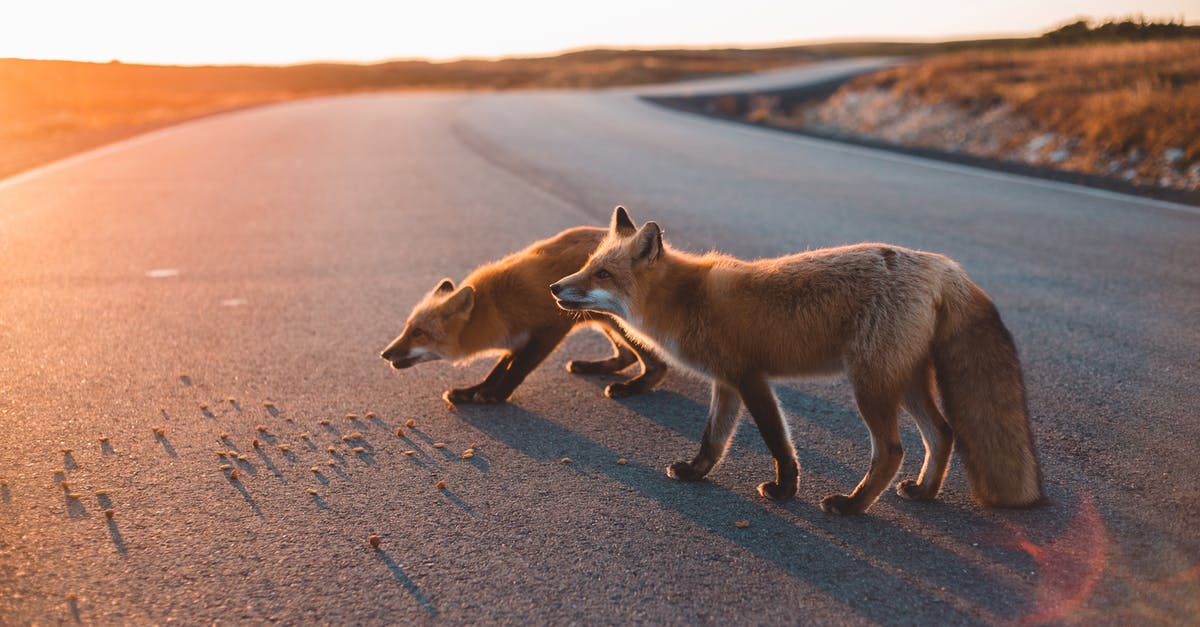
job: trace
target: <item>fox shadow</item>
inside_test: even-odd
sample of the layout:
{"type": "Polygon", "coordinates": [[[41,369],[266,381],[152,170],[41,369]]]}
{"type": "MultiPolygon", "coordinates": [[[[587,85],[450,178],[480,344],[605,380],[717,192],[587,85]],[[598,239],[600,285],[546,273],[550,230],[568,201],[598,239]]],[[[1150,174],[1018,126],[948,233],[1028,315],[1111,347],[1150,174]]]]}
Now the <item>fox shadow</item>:
{"type": "MultiPolygon", "coordinates": [[[[486,408],[471,406],[459,407],[461,420],[533,459],[557,461],[563,450],[571,450],[573,463],[592,474],[605,476],[680,514],[707,530],[780,567],[789,575],[823,592],[866,620],[888,623],[896,619],[893,610],[879,604],[862,604],[861,589],[871,589],[874,595],[911,598],[914,607],[935,608],[942,622],[974,622],[980,618],[963,609],[946,604],[934,590],[942,590],[1003,619],[1017,617],[1022,593],[997,594],[997,589],[1012,589],[1012,582],[991,575],[974,562],[968,561],[911,531],[875,516],[841,517],[821,513],[814,503],[792,502],[777,506],[760,499],[751,499],[710,482],[682,483],[669,479],[661,468],[653,468],[630,461],[625,466],[611,463],[619,454],[562,424],[512,404],[486,408]],[[751,522],[750,529],[736,529],[728,522],[732,513],[751,522]],[[925,585],[913,585],[912,579],[922,580],[925,585]]],[[[698,442],[703,428],[706,407],[671,392],[661,392],[621,402],[626,408],[698,442]]],[[[829,466],[838,480],[857,481],[854,471],[815,451],[801,449],[798,453],[810,460],[809,472],[829,466]]],[[[746,442],[759,434],[746,428],[734,446],[766,447],[746,442]]]]}

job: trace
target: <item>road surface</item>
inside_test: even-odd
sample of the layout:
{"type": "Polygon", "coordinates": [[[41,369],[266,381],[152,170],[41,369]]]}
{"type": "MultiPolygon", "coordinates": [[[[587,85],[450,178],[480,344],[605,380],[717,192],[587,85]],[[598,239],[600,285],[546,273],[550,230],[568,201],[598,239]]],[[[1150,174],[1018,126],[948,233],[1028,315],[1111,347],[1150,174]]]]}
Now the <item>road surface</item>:
{"type": "MultiPolygon", "coordinates": [[[[921,160],[682,114],[644,103],[630,89],[598,92],[428,93],[336,97],[271,106],[187,123],[0,183],[0,623],[385,623],[760,623],[933,624],[1057,620],[1097,623],[1195,623],[1200,615],[1200,419],[1200,278],[1200,215],[1186,207],[921,160]],[[880,240],[952,255],[993,296],[1020,346],[1050,504],[1030,511],[989,511],[973,505],[957,458],[940,501],[910,504],[888,492],[866,516],[843,518],[818,511],[821,496],[853,487],[869,461],[868,437],[842,381],[779,383],[803,467],[798,499],[782,505],[765,502],[754,491],[772,468],[753,424],[744,424],[729,456],[704,484],[676,484],[662,470],[698,447],[707,397],[705,384],[676,370],[654,394],[617,402],[601,397],[608,378],[566,374],[567,359],[602,355],[607,345],[593,332],[575,334],[502,406],[446,409],[440,391],[480,379],[490,364],[430,364],[395,373],[376,355],[399,330],[410,306],[443,277],[460,278],[476,265],[572,225],[604,223],[617,203],[662,224],[673,246],[753,257],[866,240],[880,240]]],[[[905,477],[919,470],[922,448],[907,418],[905,477]]],[[[797,71],[792,80],[820,80],[838,68],[797,71]]]]}

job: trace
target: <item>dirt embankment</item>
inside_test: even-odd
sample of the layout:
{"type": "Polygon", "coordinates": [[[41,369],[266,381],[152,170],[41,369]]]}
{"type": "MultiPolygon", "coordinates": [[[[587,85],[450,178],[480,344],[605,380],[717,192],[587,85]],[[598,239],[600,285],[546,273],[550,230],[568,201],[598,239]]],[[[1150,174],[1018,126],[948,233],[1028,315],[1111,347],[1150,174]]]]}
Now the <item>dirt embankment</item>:
{"type": "Polygon", "coordinates": [[[1194,191],[1200,189],[1200,40],[1108,44],[1032,50],[978,51],[938,56],[855,79],[820,103],[758,113],[759,120],[770,124],[800,127],[821,133],[849,136],[1104,176],[1136,184],[1194,191]]]}

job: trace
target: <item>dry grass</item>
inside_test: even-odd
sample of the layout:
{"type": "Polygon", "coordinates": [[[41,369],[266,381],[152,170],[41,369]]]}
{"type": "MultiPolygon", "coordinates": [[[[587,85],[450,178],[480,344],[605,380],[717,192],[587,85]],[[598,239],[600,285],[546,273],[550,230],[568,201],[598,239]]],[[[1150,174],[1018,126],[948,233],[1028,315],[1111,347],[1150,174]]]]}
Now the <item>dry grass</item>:
{"type": "Polygon", "coordinates": [[[1170,148],[1183,151],[1182,163],[1200,162],[1200,40],[1109,44],[1029,50],[975,51],[932,57],[921,62],[863,77],[846,86],[844,90],[884,89],[913,96],[926,103],[950,103],[977,114],[1004,104],[1029,119],[1037,130],[1079,140],[1074,150],[1078,157],[1095,160],[1137,152],[1152,157],[1145,160],[1148,168],[1170,148]]]}
{"type": "Polygon", "coordinates": [[[319,64],[279,67],[180,67],[0,59],[0,177],[110,141],[199,116],[259,104],[334,93],[402,89],[497,89],[557,87],[594,87],[655,82],[768,69],[815,59],[816,53],[799,48],[755,50],[670,50],[648,51],[595,50],[540,58],[448,62],[400,61],[369,65],[319,64]]]}
{"type": "Polygon", "coordinates": [[[227,110],[316,93],[283,88],[268,81],[257,80],[253,69],[243,67],[225,74],[206,68],[192,69],[44,61],[8,60],[0,60],[0,177],[95,146],[183,120],[227,110]]]}

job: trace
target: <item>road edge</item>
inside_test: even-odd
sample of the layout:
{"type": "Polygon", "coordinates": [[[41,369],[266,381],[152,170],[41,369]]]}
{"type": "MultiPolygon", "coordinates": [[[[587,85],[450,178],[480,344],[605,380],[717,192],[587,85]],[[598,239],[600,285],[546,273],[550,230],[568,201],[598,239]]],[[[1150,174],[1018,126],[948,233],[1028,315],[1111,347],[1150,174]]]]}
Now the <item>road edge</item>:
{"type": "Polygon", "coordinates": [[[900,144],[802,128],[776,125],[752,121],[741,115],[724,113],[712,104],[719,99],[732,100],[731,109],[745,112],[755,98],[776,98],[792,104],[815,101],[829,97],[841,86],[862,72],[803,86],[775,90],[696,95],[663,95],[637,94],[636,98],[655,106],[756,128],[929,160],[1023,177],[1045,180],[1092,190],[1142,198],[1183,206],[1193,211],[1200,209],[1200,192],[1136,185],[1112,178],[966,154],[900,144]]]}

